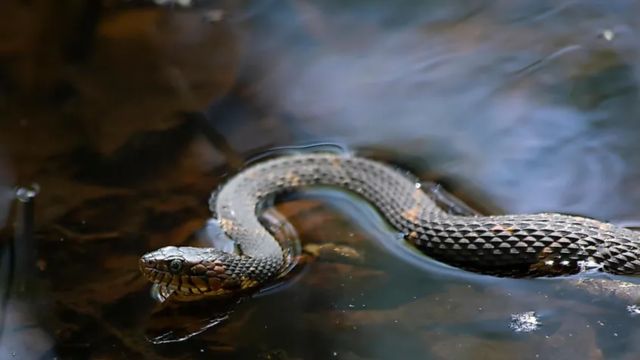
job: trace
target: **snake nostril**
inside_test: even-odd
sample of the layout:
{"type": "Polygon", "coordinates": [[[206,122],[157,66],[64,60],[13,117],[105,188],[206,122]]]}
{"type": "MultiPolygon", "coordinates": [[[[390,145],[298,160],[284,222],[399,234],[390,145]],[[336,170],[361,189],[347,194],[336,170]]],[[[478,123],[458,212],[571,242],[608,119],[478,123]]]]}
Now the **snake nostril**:
{"type": "Polygon", "coordinates": [[[152,258],[142,257],[141,259],[141,263],[146,267],[155,267],[156,261],[152,258]]]}

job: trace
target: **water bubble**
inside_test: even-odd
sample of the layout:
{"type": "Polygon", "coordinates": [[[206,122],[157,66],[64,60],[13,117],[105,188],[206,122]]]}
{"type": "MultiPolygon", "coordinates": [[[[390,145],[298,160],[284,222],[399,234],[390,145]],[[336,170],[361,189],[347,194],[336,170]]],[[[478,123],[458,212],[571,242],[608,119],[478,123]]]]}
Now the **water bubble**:
{"type": "Polygon", "coordinates": [[[512,314],[511,319],[509,326],[512,329],[516,332],[531,332],[538,329],[541,325],[535,311],[530,311],[528,312],[512,314]]]}
{"type": "Polygon", "coordinates": [[[20,187],[16,189],[15,195],[18,200],[22,202],[27,202],[35,198],[40,191],[40,188],[38,184],[31,184],[33,185],[20,187]]]}
{"type": "Polygon", "coordinates": [[[640,306],[633,304],[635,305],[628,305],[626,308],[629,313],[634,316],[636,316],[640,315],[640,306]]]}
{"type": "Polygon", "coordinates": [[[217,22],[223,20],[225,14],[224,10],[219,9],[216,9],[209,11],[204,14],[204,19],[209,22],[217,22]]]}
{"type": "Polygon", "coordinates": [[[165,5],[177,5],[183,7],[190,7],[192,4],[192,0],[154,0],[154,4],[162,6],[165,5]]]}
{"type": "Polygon", "coordinates": [[[612,41],[614,39],[615,35],[614,31],[610,29],[607,29],[602,31],[601,35],[604,39],[608,41],[612,41]]]}

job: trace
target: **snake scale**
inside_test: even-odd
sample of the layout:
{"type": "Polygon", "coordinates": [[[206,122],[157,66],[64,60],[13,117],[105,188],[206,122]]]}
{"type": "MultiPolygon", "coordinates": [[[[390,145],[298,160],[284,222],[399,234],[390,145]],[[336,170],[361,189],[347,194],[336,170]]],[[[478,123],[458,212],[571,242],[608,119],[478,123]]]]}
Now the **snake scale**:
{"type": "Polygon", "coordinates": [[[393,227],[402,233],[407,241],[432,258],[466,270],[500,276],[551,276],[577,273],[585,261],[597,264],[603,271],[615,274],[640,274],[640,233],[588,218],[549,213],[526,215],[472,216],[451,215],[439,208],[410,175],[377,161],[350,155],[319,153],[289,155],[264,161],[245,169],[230,179],[210,200],[210,207],[225,234],[237,244],[238,253],[234,254],[211,248],[179,247],[168,246],[146,254],[140,258],[140,269],[148,279],[177,296],[212,295],[232,294],[240,290],[257,288],[278,276],[287,263],[280,244],[261,224],[258,216],[266,201],[275,195],[314,185],[334,186],[356,193],[371,203],[393,227]]]}

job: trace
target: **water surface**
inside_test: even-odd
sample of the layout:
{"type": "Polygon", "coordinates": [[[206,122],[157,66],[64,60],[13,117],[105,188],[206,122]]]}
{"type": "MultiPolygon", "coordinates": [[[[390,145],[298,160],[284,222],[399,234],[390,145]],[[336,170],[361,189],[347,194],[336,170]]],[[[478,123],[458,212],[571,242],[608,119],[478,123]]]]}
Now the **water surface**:
{"type": "Polygon", "coordinates": [[[252,160],[294,150],[297,145],[319,144],[388,162],[444,187],[478,211],[492,214],[552,211],[575,214],[636,226],[640,220],[640,159],[638,115],[638,3],[630,1],[328,1],[187,2],[161,5],[145,1],[80,1],[65,3],[5,1],[0,6],[0,219],[2,223],[0,359],[207,359],[211,358],[282,359],[514,359],[636,359],[639,349],[636,278],[593,274],[551,279],[504,279],[467,273],[420,257],[403,247],[397,236],[367,203],[339,191],[309,191],[276,205],[277,211],[292,223],[306,250],[304,261],[282,284],[236,304],[221,302],[162,307],[152,298],[149,284],[139,274],[136,261],[141,254],[164,245],[202,243],[209,214],[206,204],[210,192],[252,160]],[[15,200],[16,187],[39,188],[33,202],[15,200]],[[330,243],[338,251],[311,252],[330,243]],[[516,320],[535,319],[529,330],[516,320]]]}

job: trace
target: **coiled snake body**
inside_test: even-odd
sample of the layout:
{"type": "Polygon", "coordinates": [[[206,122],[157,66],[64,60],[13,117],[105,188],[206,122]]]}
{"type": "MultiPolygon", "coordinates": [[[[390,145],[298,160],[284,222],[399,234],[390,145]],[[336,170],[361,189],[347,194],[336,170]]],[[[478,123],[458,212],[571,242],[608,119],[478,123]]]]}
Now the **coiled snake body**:
{"type": "Polygon", "coordinates": [[[246,169],[230,179],[210,201],[210,206],[226,235],[236,242],[240,254],[231,254],[213,248],[165,247],[147,254],[140,258],[140,270],[151,281],[180,296],[229,294],[242,289],[259,287],[277,276],[286,264],[282,248],[276,240],[259,222],[258,213],[265,200],[276,194],[314,185],[334,186],[355,192],[373,204],[394,228],[402,232],[406,239],[428,256],[457,267],[481,273],[505,276],[548,276],[577,273],[583,261],[595,262],[606,272],[618,274],[640,273],[640,247],[638,233],[606,223],[586,218],[549,213],[529,215],[473,216],[457,216],[446,213],[408,175],[380,162],[358,157],[344,155],[311,153],[291,155],[265,161],[246,169]]]}

